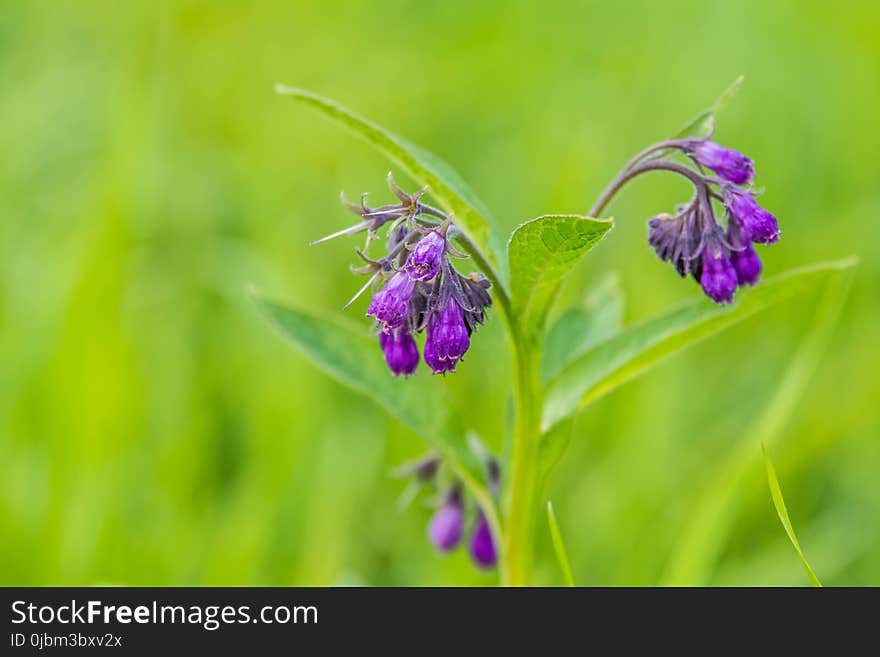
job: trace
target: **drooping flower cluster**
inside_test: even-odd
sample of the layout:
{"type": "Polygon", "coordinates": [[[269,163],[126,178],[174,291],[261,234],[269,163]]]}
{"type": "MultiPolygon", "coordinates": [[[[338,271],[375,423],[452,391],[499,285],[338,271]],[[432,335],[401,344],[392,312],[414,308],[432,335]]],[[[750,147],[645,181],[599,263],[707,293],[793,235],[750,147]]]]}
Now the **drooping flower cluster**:
{"type": "Polygon", "coordinates": [[[681,174],[690,180],[695,189],[694,198],[674,215],[664,213],[649,220],[649,242],[660,259],[671,263],[682,278],[690,273],[709,297],[719,304],[732,302],[737,286],[754,285],[760,278],[762,264],[754,248],[754,243],[771,244],[778,240],[780,232],[776,218],[756,202],[756,192],[751,184],[755,174],[752,160],[738,152],[724,147],[708,139],[692,140],[663,142],[662,147],[677,149],[689,158],[696,168],[665,161],[634,161],[629,172],[633,176],[646,171],[662,169],[681,174]],[[721,208],[723,225],[716,216],[716,205],[721,208]],[[705,169],[711,170],[716,176],[706,174],[705,169]]]}
{"type": "Polygon", "coordinates": [[[424,190],[409,195],[399,188],[388,174],[389,186],[400,203],[369,209],[363,197],[360,204],[345,204],[363,219],[356,225],[317,241],[313,244],[341,235],[367,231],[367,247],[384,225],[389,223],[386,255],[376,260],[371,259],[363,252],[357,251],[366,264],[352,271],[371,277],[355,298],[375,284],[382,284],[368,306],[367,315],[375,318],[379,336],[379,343],[391,372],[396,376],[414,374],[419,361],[419,351],[414,336],[425,331],[424,360],[435,374],[453,372],[469,348],[471,334],[485,319],[485,310],[491,305],[490,282],[480,274],[461,275],[452,265],[450,258],[467,258],[452,246],[450,240],[459,234],[451,216],[422,202],[424,190]]]}
{"type": "MultiPolygon", "coordinates": [[[[427,486],[445,489],[427,526],[427,536],[432,545],[440,552],[446,554],[456,549],[464,538],[468,524],[466,501],[461,481],[453,480],[448,486],[440,483],[440,466],[442,462],[439,456],[431,455],[401,468],[401,475],[411,478],[417,489],[427,486]]],[[[482,569],[492,569],[498,562],[498,549],[484,510],[478,505],[474,505],[472,520],[470,526],[469,553],[474,564],[482,569]]],[[[486,457],[486,469],[489,488],[495,498],[499,497],[500,471],[497,460],[492,457],[486,457]]]]}

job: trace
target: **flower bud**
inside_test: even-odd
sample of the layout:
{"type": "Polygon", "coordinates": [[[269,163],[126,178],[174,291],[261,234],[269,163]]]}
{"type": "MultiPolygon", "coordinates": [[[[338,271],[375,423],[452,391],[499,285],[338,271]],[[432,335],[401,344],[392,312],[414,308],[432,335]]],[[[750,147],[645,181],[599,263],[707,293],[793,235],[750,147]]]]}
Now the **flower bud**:
{"type": "Polygon", "coordinates": [[[710,169],[727,181],[738,184],[748,184],[754,176],[754,168],[752,160],[739,152],[722,146],[710,140],[697,140],[689,143],[685,146],[685,151],[691,154],[699,164],[710,169]]]}
{"type": "Polygon", "coordinates": [[[464,516],[459,488],[455,487],[447,494],[446,499],[441,507],[437,509],[428,526],[428,535],[431,542],[440,552],[448,552],[454,549],[459,543],[463,534],[464,516]]]}
{"type": "Polygon", "coordinates": [[[383,331],[379,334],[380,345],[384,353],[386,362],[395,376],[403,375],[408,376],[414,373],[419,361],[419,355],[418,348],[407,326],[405,325],[387,332],[383,331]]]}
{"type": "Polygon", "coordinates": [[[497,562],[497,551],[489,525],[482,511],[479,509],[475,528],[470,545],[470,555],[477,566],[484,569],[489,569],[495,566],[497,562]]]}
{"type": "Polygon", "coordinates": [[[445,253],[446,245],[446,238],[436,231],[431,231],[418,242],[409,255],[405,269],[412,279],[418,281],[428,281],[434,278],[439,270],[441,259],[445,253]]]}
{"type": "Polygon", "coordinates": [[[742,229],[743,235],[747,240],[769,244],[775,242],[779,239],[780,233],[776,217],[757,203],[752,193],[740,189],[732,185],[726,185],[722,191],[724,203],[730,213],[739,223],[742,229]]]}
{"type": "Polygon", "coordinates": [[[730,261],[736,272],[738,284],[741,286],[752,285],[756,284],[760,278],[762,267],[761,261],[750,242],[741,251],[731,251],[730,256],[730,261]]]}
{"type": "Polygon", "coordinates": [[[455,371],[455,364],[462,357],[469,347],[469,336],[460,306],[454,297],[450,297],[442,308],[432,313],[428,319],[425,349],[425,360],[435,374],[450,371],[455,371]]]}
{"type": "Polygon", "coordinates": [[[702,258],[702,270],[700,276],[700,283],[705,294],[719,304],[732,302],[737,285],[737,273],[723,249],[706,247],[703,251],[702,258]]]}
{"type": "Polygon", "coordinates": [[[397,272],[379,292],[375,294],[368,308],[367,315],[372,316],[384,324],[384,329],[388,330],[397,328],[403,325],[408,316],[408,305],[414,290],[415,282],[404,272],[397,272]]]}

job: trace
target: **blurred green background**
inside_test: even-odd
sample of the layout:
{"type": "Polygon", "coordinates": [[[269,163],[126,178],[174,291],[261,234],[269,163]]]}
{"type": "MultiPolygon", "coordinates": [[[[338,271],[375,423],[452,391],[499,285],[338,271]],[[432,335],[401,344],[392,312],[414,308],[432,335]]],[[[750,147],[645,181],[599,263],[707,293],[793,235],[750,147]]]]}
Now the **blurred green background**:
{"type": "MultiPolygon", "coordinates": [[[[350,223],[337,194],[385,199],[385,161],[339,127],[273,93],[277,81],[329,95],[442,156],[459,170],[507,228],[545,212],[583,212],[632,152],[675,131],[742,72],[746,85],[720,118],[717,138],[755,158],[768,207],[780,216],[784,239],[762,253],[768,275],[810,262],[857,254],[862,260],[835,336],[771,449],[795,528],[818,576],[830,585],[880,584],[880,352],[880,195],[878,113],[880,101],[880,5],[876,2],[491,2],[75,1],[12,1],[0,10],[0,538],[0,584],[80,585],[488,584],[495,579],[472,569],[463,550],[443,560],[425,542],[428,510],[422,500],[403,514],[393,508],[404,484],[388,475],[395,465],[423,452],[420,440],[371,403],[331,381],[281,340],[244,294],[249,284],[297,304],[335,312],[360,283],[346,271],[355,241],[340,240],[310,249],[306,242],[350,223]]],[[[694,512],[726,486],[727,464],[778,387],[815,311],[810,298],[800,298],[702,343],[598,402],[578,420],[573,446],[548,483],[579,584],[651,585],[683,567],[691,584],[807,584],[771,504],[756,445],[729,503],[703,519],[694,512]],[[694,557],[682,545],[689,532],[702,546],[694,557]]],[[[618,226],[575,272],[563,295],[571,303],[607,271],[617,272],[626,295],[626,321],[644,319],[700,291],[657,261],[645,242],[645,219],[685,199],[686,188],[666,176],[635,183],[610,209],[618,226]]],[[[476,337],[467,362],[444,383],[467,405],[466,418],[496,450],[502,447],[509,376],[503,327],[495,316],[476,337]]],[[[562,582],[543,528],[535,580],[546,585],[562,582]]]]}

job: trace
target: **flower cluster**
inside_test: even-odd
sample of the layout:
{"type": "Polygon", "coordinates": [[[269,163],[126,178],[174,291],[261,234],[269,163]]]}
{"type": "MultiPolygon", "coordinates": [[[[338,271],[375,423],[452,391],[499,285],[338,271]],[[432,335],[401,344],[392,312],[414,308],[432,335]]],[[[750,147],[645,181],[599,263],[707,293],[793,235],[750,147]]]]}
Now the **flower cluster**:
{"type": "Polygon", "coordinates": [[[676,149],[686,155],[694,165],[696,169],[666,161],[635,161],[630,170],[631,176],[649,170],[663,169],[681,174],[693,183],[696,192],[690,203],[680,208],[675,215],[661,214],[649,220],[649,243],[660,258],[671,263],[682,278],[690,273],[709,297],[719,304],[732,302],[737,286],[753,285],[758,281],[763,266],[752,244],[770,244],[778,240],[780,233],[776,218],[757,203],[755,190],[750,186],[755,174],[752,159],[707,139],[663,142],[663,147],[676,149]],[[726,225],[718,222],[715,205],[720,206],[726,225]],[[716,176],[706,175],[705,169],[711,170],[716,176]]]}
{"type": "Polygon", "coordinates": [[[459,234],[451,216],[422,202],[424,190],[409,195],[398,187],[389,174],[387,182],[400,203],[374,208],[367,207],[363,196],[360,204],[345,204],[362,218],[356,225],[312,243],[318,243],[340,235],[367,231],[367,247],[384,225],[389,223],[387,252],[376,261],[357,251],[366,264],[352,271],[371,277],[355,298],[372,286],[381,285],[368,306],[367,315],[375,319],[381,348],[392,374],[408,376],[414,373],[421,359],[414,335],[425,331],[424,360],[435,374],[453,372],[469,348],[472,333],[485,319],[485,311],[491,305],[490,282],[480,274],[461,275],[452,265],[450,258],[467,258],[452,246],[450,239],[459,234]]]}
{"type": "MultiPolygon", "coordinates": [[[[450,484],[446,485],[427,527],[427,536],[432,545],[441,553],[450,553],[458,547],[466,533],[467,519],[466,500],[461,482],[454,480],[450,484]]],[[[498,562],[498,550],[483,508],[475,505],[472,521],[470,525],[469,553],[474,564],[481,569],[492,569],[498,562]]],[[[443,461],[437,456],[431,455],[404,466],[401,470],[401,474],[411,478],[418,489],[428,485],[440,489],[439,471],[443,461]]],[[[500,483],[500,471],[497,460],[492,457],[486,457],[487,478],[490,490],[497,499],[500,483]]]]}

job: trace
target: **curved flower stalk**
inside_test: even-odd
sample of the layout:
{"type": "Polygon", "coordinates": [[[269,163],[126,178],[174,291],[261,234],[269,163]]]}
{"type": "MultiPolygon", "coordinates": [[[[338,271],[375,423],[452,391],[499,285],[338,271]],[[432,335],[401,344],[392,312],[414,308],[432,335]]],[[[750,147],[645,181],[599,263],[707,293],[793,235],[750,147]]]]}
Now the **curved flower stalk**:
{"type": "Polygon", "coordinates": [[[476,272],[463,276],[452,266],[450,258],[468,258],[453,247],[449,238],[457,229],[451,216],[421,201],[426,189],[410,195],[397,186],[389,172],[387,179],[389,187],[400,203],[373,208],[367,207],[364,194],[359,205],[342,201],[363,219],[352,226],[311,243],[318,244],[339,236],[367,232],[365,251],[387,223],[387,252],[377,260],[372,260],[361,250],[356,251],[366,264],[351,271],[369,277],[368,281],[347,304],[346,308],[371,287],[377,287],[366,313],[375,319],[380,345],[392,374],[408,376],[414,373],[420,359],[414,336],[425,331],[424,361],[435,375],[454,372],[470,346],[470,338],[476,328],[485,321],[485,314],[492,301],[488,291],[491,285],[486,277],[476,272]]]}
{"type": "Polygon", "coordinates": [[[751,185],[755,174],[753,161],[737,151],[724,147],[708,138],[663,141],[644,150],[629,163],[596,203],[591,214],[598,214],[622,186],[637,176],[652,171],[666,171],[681,175],[693,185],[694,194],[690,202],[678,208],[675,214],[663,213],[648,221],[648,242],[660,259],[669,262],[682,278],[690,274],[700,285],[706,295],[719,304],[732,303],[737,287],[754,285],[759,280],[762,266],[753,244],[770,244],[779,240],[780,232],[776,217],[756,202],[757,193],[751,185]],[[678,152],[685,155],[691,167],[651,156],[662,150],[668,154],[678,152]],[[715,208],[716,204],[721,205],[720,218],[715,208]],[[717,175],[706,175],[705,168],[717,175]]]}

